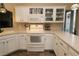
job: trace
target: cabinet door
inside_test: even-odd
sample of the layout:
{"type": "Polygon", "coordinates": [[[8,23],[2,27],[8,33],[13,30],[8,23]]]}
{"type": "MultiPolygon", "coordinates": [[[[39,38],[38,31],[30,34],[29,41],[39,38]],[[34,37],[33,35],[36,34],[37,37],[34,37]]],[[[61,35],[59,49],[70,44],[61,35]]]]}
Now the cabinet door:
{"type": "Polygon", "coordinates": [[[54,21],[63,21],[64,19],[65,14],[63,13],[65,13],[65,9],[63,8],[56,8],[56,20],[54,21]]]}
{"type": "Polygon", "coordinates": [[[3,41],[0,41],[0,56],[3,55],[4,51],[4,46],[3,41]]]}
{"type": "Polygon", "coordinates": [[[47,49],[52,50],[53,48],[53,41],[52,43],[53,39],[53,35],[51,34],[45,34],[44,38],[45,40],[45,49],[47,49]]]}
{"type": "Polygon", "coordinates": [[[16,38],[8,38],[10,39],[6,41],[7,46],[8,50],[7,48],[8,53],[12,52],[18,49],[16,49],[17,47],[16,48],[17,45],[15,39],[16,38]]]}
{"type": "Polygon", "coordinates": [[[22,7],[19,7],[15,8],[15,10],[16,22],[27,22],[28,16],[28,8],[22,7]]]}
{"type": "Polygon", "coordinates": [[[54,43],[54,48],[53,46],[55,54],[58,55],[59,54],[58,43],[56,40],[55,38],[54,43]]]}
{"type": "Polygon", "coordinates": [[[66,50],[64,49],[65,48],[59,45],[58,46],[58,56],[66,56],[67,54],[66,50]]]}
{"type": "Polygon", "coordinates": [[[64,56],[68,55],[68,46],[62,41],[61,40],[61,39],[55,36],[54,37],[54,50],[57,56],[64,56]]]}
{"type": "Polygon", "coordinates": [[[53,10],[54,12],[53,8],[45,8],[45,21],[53,21],[53,16],[54,18],[53,14],[53,10]]]}
{"type": "Polygon", "coordinates": [[[44,12],[43,8],[36,7],[38,8],[29,8],[29,21],[32,22],[40,22],[44,20],[44,15],[43,10],[44,12]]]}
{"type": "Polygon", "coordinates": [[[19,48],[22,49],[26,49],[26,41],[27,43],[26,38],[24,35],[19,35],[18,34],[17,39],[19,39],[19,48]]]}

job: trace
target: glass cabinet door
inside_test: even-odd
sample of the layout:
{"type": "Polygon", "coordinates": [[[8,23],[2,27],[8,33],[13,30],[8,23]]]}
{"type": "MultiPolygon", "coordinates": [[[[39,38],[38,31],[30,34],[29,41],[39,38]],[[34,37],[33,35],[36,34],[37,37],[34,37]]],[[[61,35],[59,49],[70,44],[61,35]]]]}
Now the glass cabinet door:
{"type": "Polygon", "coordinates": [[[29,8],[29,14],[43,14],[43,8],[29,8]]]}
{"type": "Polygon", "coordinates": [[[64,9],[56,9],[56,21],[63,21],[64,17],[64,9]]]}
{"type": "Polygon", "coordinates": [[[45,21],[53,21],[53,9],[51,8],[46,8],[45,11],[45,21]]]}

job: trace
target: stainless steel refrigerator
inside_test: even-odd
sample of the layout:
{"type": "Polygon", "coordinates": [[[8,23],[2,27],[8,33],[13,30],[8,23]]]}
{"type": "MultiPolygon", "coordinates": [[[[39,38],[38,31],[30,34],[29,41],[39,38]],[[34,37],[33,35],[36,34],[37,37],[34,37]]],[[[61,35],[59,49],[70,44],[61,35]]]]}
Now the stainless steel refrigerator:
{"type": "Polygon", "coordinates": [[[79,34],[79,10],[77,9],[75,10],[70,10],[66,11],[65,16],[64,27],[64,31],[69,32],[74,34],[79,35],[78,32],[79,34]]]}

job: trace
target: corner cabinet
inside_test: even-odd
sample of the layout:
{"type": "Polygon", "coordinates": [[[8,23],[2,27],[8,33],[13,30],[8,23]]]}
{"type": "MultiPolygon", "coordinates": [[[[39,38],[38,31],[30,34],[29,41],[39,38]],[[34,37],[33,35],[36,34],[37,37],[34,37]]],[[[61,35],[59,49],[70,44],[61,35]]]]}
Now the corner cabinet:
{"type": "Polygon", "coordinates": [[[20,7],[15,7],[15,14],[16,22],[23,22],[36,23],[47,23],[45,22],[54,23],[52,22],[56,23],[59,22],[59,23],[64,21],[65,11],[65,5],[63,8],[62,6],[58,7],[57,6],[55,7],[22,7],[18,6],[20,7]]]}

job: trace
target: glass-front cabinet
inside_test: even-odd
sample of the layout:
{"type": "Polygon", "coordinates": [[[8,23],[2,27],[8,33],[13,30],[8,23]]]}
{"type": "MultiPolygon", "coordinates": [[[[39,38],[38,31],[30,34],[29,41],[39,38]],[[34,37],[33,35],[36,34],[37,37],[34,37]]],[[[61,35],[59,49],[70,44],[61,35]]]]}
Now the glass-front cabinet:
{"type": "Polygon", "coordinates": [[[53,9],[51,8],[46,8],[45,11],[45,21],[53,21],[53,9]]]}
{"type": "Polygon", "coordinates": [[[56,10],[56,21],[63,21],[64,17],[64,9],[63,8],[59,8],[57,9],[56,10]]]}
{"type": "Polygon", "coordinates": [[[36,8],[29,8],[29,22],[36,22],[34,23],[39,22],[40,22],[44,20],[44,15],[43,17],[44,13],[42,12],[44,12],[43,8],[38,8],[40,7],[36,8]]]}
{"type": "Polygon", "coordinates": [[[47,7],[45,6],[45,7],[18,7],[18,8],[17,7],[15,8],[15,14],[16,16],[15,17],[16,17],[16,20],[17,22],[19,21],[19,22],[23,22],[24,21],[24,22],[29,22],[30,23],[32,22],[32,23],[45,23],[45,22],[53,23],[54,22],[54,23],[57,23],[57,22],[59,23],[62,22],[63,23],[64,22],[64,16],[65,16],[65,7],[47,7]],[[22,12],[22,13],[21,13],[22,12]],[[17,20],[18,20],[18,21],[17,20]]]}
{"type": "Polygon", "coordinates": [[[43,14],[43,8],[29,8],[29,13],[32,14],[43,14]]]}

